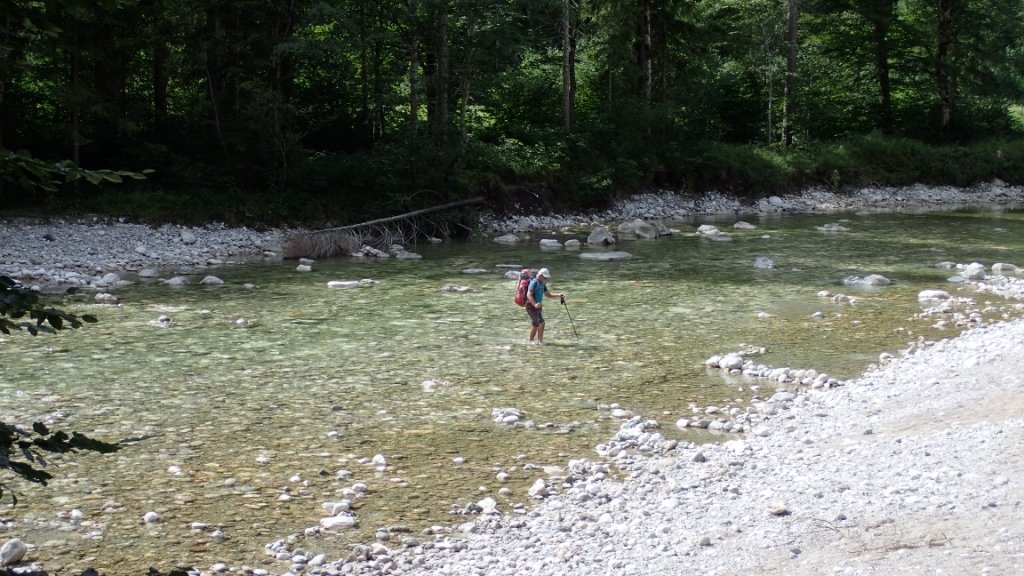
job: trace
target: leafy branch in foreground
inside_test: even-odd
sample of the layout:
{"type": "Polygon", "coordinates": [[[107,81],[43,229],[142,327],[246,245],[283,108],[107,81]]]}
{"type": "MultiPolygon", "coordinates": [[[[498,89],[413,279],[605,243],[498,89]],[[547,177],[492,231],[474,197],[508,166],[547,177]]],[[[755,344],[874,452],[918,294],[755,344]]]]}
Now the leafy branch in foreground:
{"type": "Polygon", "coordinates": [[[143,180],[154,171],[146,169],[141,172],[103,169],[93,170],[82,168],[70,160],[51,162],[36,158],[24,150],[14,151],[0,147],[0,182],[5,181],[27,191],[42,190],[54,193],[62,183],[70,183],[80,180],[84,180],[94,185],[106,183],[122,183],[126,179],[143,180]]]}
{"type": "MultiPolygon", "coordinates": [[[[53,476],[39,467],[47,465],[45,453],[64,453],[85,450],[101,453],[111,453],[121,449],[121,445],[104,442],[73,431],[70,435],[62,431],[51,431],[41,422],[34,423],[30,432],[0,420],[0,470],[8,470],[25,480],[45,486],[53,476]]],[[[5,485],[0,482],[0,499],[3,498],[5,485]]],[[[17,505],[17,498],[12,492],[11,496],[12,504],[17,505]]]]}
{"type": "MultiPolygon", "coordinates": [[[[52,307],[47,307],[41,302],[39,294],[33,292],[7,276],[0,276],[0,332],[10,335],[12,330],[24,329],[34,336],[41,331],[53,332],[69,328],[79,329],[84,323],[94,323],[98,321],[94,316],[85,314],[80,316],[52,307]],[[28,320],[20,320],[27,316],[28,320]]],[[[78,290],[74,287],[67,289],[66,294],[73,294],[78,290]]]]}
{"type": "MultiPolygon", "coordinates": [[[[84,450],[106,453],[117,451],[120,446],[92,439],[77,432],[67,433],[60,431],[52,432],[42,423],[35,423],[31,432],[0,421],[0,470],[9,470],[23,479],[45,486],[52,475],[38,467],[46,464],[44,453],[62,453],[84,450]]],[[[38,294],[26,288],[7,276],[0,276],[0,332],[10,335],[12,330],[26,330],[34,336],[41,332],[53,332],[70,328],[79,328],[85,323],[94,323],[98,320],[90,315],[77,315],[43,305],[38,294]]],[[[3,496],[5,485],[0,481],[0,500],[3,496]]],[[[17,504],[16,495],[11,494],[12,503],[17,504]]],[[[74,293],[74,287],[67,292],[74,293]]]]}

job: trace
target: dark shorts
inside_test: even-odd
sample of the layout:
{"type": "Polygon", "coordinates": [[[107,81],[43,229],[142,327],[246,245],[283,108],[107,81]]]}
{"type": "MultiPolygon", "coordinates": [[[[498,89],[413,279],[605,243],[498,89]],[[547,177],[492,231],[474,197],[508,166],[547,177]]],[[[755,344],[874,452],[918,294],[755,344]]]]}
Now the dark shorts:
{"type": "Polygon", "coordinates": [[[531,305],[527,304],[526,310],[531,320],[532,326],[538,326],[544,322],[541,308],[537,308],[531,305]]]}

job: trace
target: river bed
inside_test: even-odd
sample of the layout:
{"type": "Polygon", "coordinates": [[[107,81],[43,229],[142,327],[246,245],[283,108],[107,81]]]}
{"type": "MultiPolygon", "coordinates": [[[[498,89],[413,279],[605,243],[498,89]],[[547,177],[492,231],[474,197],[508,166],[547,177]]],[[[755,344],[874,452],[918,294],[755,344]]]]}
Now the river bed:
{"type": "Polygon", "coordinates": [[[674,236],[617,244],[633,258],[614,262],[583,262],[575,250],[540,251],[539,238],[586,238],[583,233],[536,234],[516,247],[486,242],[414,246],[423,260],[321,261],[308,273],[297,273],[294,261],[214,269],[225,285],[172,287],[145,282],[117,291],[121,306],[94,306],[88,294],[66,300],[66,309],[96,314],[100,323],[53,336],[0,337],[0,420],[25,424],[40,419],[108,441],[127,441],[123,450],[111,455],[79,454],[54,458],[48,468],[56,477],[47,488],[15,484],[20,500],[16,509],[0,504],[1,537],[18,537],[36,546],[29,556],[54,573],[77,573],[90,566],[109,574],[143,574],[148,567],[247,565],[282,573],[289,566],[264,554],[265,544],[294,534],[302,548],[337,558],[384,527],[405,526],[414,531],[459,520],[451,512],[489,495],[505,510],[531,502],[525,490],[546,469],[578,456],[595,457],[593,448],[618,428],[614,405],[661,422],[664,435],[711,442],[722,436],[673,427],[676,420],[706,406],[742,406],[751,396],[774,390],[774,384],[725,375],[703,365],[707,357],[749,345],[765,348],[759,363],[813,369],[841,379],[856,376],[884,352],[894,353],[916,339],[952,336],[960,330],[951,322],[937,328],[937,317],[922,317],[917,294],[927,288],[978,299],[980,314],[993,319],[1012,313],[1000,300],[946,280],[957,271],[935,266],[941,262],[1024,263],[1024,213],[996,209],[938,213],[801,215],[747,218],[757,229],[733,230],[735,219],[703,218],[680,224],[674,236]],[[528,320],[512,302],[514,284],[500,264],[551,268],[553,290],[567,293],[566,306],[548,305],[547,346],[527,345],[528,320]],[[320,504],[352,497],[360,524],[352,529],[304,534],[326,514],[320,504]],[[843,277],[879,273],[895,282],[885,287],[844,286],[843,277]],[[731,241],[712,241],[693,234],[700,223],[713,223],[732,235],[731,241]],[[509,406],[525,413],[520,426],[495,423],[491,410],[509,406]],[[355,289],[328,290],[329,280],[367,278],[375,282],[355,289]],[[752,264],[759,255],[773,259],[774,269],[757,269],[752,264]],[[466,294],[441,291],[449,283],[468,286],[466,294]],[[817,227],[837,223],[848,231],[823,233],[817,227]],[[854,297],[854,303],[832,301],[838,292],[854,297]],[[369,491],[356,498],[350,491],[361,482],[369,491]],[[158,512],[160,522],[143,523],[146,512],[158,512]]]}

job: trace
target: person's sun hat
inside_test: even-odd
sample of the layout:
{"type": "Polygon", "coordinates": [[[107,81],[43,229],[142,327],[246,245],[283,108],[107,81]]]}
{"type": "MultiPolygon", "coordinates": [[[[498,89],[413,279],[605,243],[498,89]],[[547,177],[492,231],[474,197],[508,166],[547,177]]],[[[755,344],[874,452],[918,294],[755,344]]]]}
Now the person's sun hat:
{"type": "Polygon", "coordinates": [[[543,268],[539,270],[537,275],[538,277],[542,276],[546,278],[550,279],[550,273],[548,269],[547,268],[543,268]]]}

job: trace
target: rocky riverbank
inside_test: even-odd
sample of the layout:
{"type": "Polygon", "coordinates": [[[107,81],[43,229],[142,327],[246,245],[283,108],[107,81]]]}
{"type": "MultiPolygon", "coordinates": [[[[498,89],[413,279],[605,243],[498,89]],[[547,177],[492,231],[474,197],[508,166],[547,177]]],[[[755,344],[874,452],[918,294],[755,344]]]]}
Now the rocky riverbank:
{"type": "MultiPolygon", "coordinates": [[[[296,230],[274,229],[262,231],[245,228],[231,228],[218,224],[196,227],[168,225],[153,227],[116,220],[90,219],[42,221],[23,219],[0,220],[0,273],[42,290],[71,286],[95,290],[107,290],[134,279],[141,271],[166,277],[182,274],[202,274],[210,269],[265,258],[279,258],[289,235],[296,230]]],[[[817,189],[785,197],[774,196],[748,201],[720,194],[709,194],[693,199],[666,192],[637,195],[616,203],[611,209],[598,214],[525,215],[502,218],[484,214],[481,225],[488,234],[549,230],[621,222],[638,218],[673,223],[701,216],[831,212],[865,210],[933,210],[975,205],[1018,206],[1024,204],[1024,189],[997,182],[967,189],[950,187],[866,188],[843,194],[817,189]]]]}
{"type": "Polygon", "coordinates": [[[1018,574],[1024,572],[1024,421],[1020,416],[1024,403],[1024,320],[970,330],[960,337],[918,348],[836,389],[804,391],[775,405],[774,414],[758,431],[717,444],[679,444],[661,439],[656,423],[633,418],[609,443],[620,448],[610,462],[572,461],[534,493],[539,505],[525,514],[484,513],[474,521],[427,535],[406,536],[357,549],[350,558],[307,568],[309,574],[650,575],[803,574],[1018,574]]]}
{"type": "Polygon", "coordinates": [[[159,227],[90,218],[77,220],[51,220],[43,221],[27,219],[0,220],[0,273],[40,289],[73,286],[89,289],[104,290],[112,288],[147,269],[169,277],[179,273],[194,274],[217,267],[244,263],[264,257],[273,258],[280,253],[287,234],[285,230],[258,231],[246,228],[231,228],[218,224],[196,227],[166,225],[159,227]]]}
{"type": "Polygon", "coordinates": [[[621,222],[638,218],[669,223],[687,221],[699,216],[730,215],[736,216],[805,213],[828,213],[850,211],[876,211],[883,212],[952,210],[960,207],[1001,205],[1019,207],[1024,204],[1024,187],[1009,186],[1000,181],[968,188],[916,186],[901,188],[867,188],[841,193],[826,189],[810,189],[795,195],[765,197],[752,201],[716,193],[711,193],[696,197],[684,197],[668,193],[651,193],[636,195],[618,202],[611,209],[595,214],[516,215],[504,218],[484,218],[485,229],[496,234],[507,232],[524,232],[586,226],[598,223],[621,222]]]}

